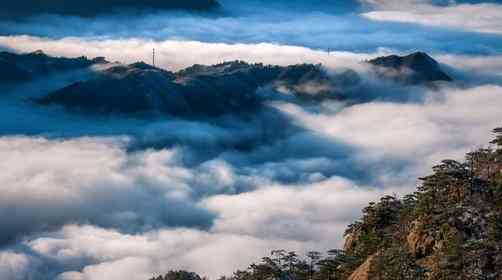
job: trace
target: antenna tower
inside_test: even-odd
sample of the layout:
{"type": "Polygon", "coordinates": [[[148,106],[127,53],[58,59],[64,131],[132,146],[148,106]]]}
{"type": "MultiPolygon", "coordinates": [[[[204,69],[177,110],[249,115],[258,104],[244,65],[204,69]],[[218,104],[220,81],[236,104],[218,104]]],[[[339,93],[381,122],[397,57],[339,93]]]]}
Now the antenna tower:
{"type": "Polygon", "coordinates": [[[153,48],[152,57],[152,65],[155,66],[155,48],[153,48]]]}

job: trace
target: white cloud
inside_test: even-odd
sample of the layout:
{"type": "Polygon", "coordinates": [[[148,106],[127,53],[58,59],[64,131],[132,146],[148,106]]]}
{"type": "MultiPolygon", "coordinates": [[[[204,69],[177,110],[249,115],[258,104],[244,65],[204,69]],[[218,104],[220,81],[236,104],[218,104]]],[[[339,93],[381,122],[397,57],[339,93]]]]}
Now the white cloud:
{"type": "Polygon", "coordinates": [[[364,13],[363,16],[369,19],[380,21],[389,21],[409,23],[413,23],[444,28],[448,28],[487,33],[502,34],[502,19],[499,15],[502,14],[502,5],[485,3],[477,4],[463,4],[447,6],[437,6],[420,3],[425,1],[415,1],[419,3],[403,2],[406,4],[400,4],[401,1],[375,1],[377,10],[364,13]]]}
{"type": "Polygon", "coordinates": [[[174,40],[158,41],[137,38],[125,39],[110,39],[106,40],[74,38],[65,38],[56,40],[29,36],[0,36],[0,46],[4,46],[19,52],[31,52],[40,49],[51,55],[58,56],[75,57],[84,55],[90,57],[104,56],[111,61],[118,61],[124,63],[131,63],[139,61],[145,61],[149,63],[152,61],[152,49],[156,48],[156,63],[160,66],[170,70],[177,70],[197,64],[214,64],[234,60],[242,60],[253,63],[261,63],[279,65],[286,65],[306,63],[322,63],[329,67],[341,67],[360,68],[359,62],[374,56],[377,54],[362,54],[334,51],[329,53],[325,51],[296,46],[281,45],[272,43],[244,44],[209,43],[194,41],[178,41],[174,40]]]}
{"type": "Polygon", "coordinates": [[[442,54],[435,56],[440,62],[452,67],[454,72],[453,75],[457,78],[468,82],[472,84],[482,85],[485,84],[493,84],[502,85],[502,55],[487,55],[483,56],[479,55],[462,55],[442,54]]]}
{"type": "Polygon", "coordinates": [[[498,105],[502,100],[502,86],[481,86],[466,89],[446,89],[430,92],[428,100],[422,104],[405,104],[378,102],[368,103],[352,106],[334,114],[314,114],[293,105],[279,106],[280,109],[290,114],[300,124],[320,134],[356,147],[357,152],[355,156],[360,159],[360,163],[387,160],[389,165],[394,160],[409,162],[402,167],[413,172],[409,173],[402,170],[401,174],[393,174],[398,178],[402,176],[412,180],[424,174],[432,165],[445,158],[451,158],[461,159],[466,151],[476,148],[483,144],[487,144],[491,136],[488,132],[501,124],[502,110],[498,105]]]}
{"type": "Polygon", "coordinates": [[[5,170],[0,176],[2,195],[0,199],[0,220],[4,225],[0,239],[4,241],[47,228],[51,229],[72,221],[86,221],[106,226],[119,227],[125,230],[138,230],[165,225],[209,226],[211,222],[211,215],[196,205],[192,198],[215,190],[203,187],[214,185],[221,191],[229,181],[226,171],[220,164],[208,164],[196,171],[186,168],[177,160],[177,149],[131,153],[125,152],[125,143],[122,139],[84,138],[69,140],[50,140],[42,138],[16,137],[0,138],[0,154],[4,160],[0,166],[5,170]]]}
{"type": "Polygon", "coordinates": [[[35,252],[39,258],[44,258],[68,267],[78,261],[83,269],[75,270],[67,269],[60,273],[58,279],[65,280],[79,280],[84,279],[94,280],[109,279],[111,275],[118,277],[125,277],[132,280],[141,280],[148,279],[154,275],[164,273],[172,269],[188,269],[197,271],[214,279],[224,274],[229,274],[239,268],[244,268],[250,263],[257,260],[257,256],[267,255],[272,248],[306,249],[310,247],[309,243],[303,243],[276,238],[267,240],[244,235],[209,232],[187,229],[180,229],[152,231],[139,235],[129,235],[92,226],[85,226],[67,225],[60,232],[47,233],[25,244],[35,252]]]}
{"type": "Polygon", "coordinates": [[[317,241],[317,248],[338,247],[342,246],[343,234],[348,223],[360,215],[360,209],[370,201],[382,195],[382,191],[373,187],[359,187],[354,182],[341,178],[330,178],[321,182],[299,186],[275,185],[252,192],[236,195],[219,195],[208,198],[204,203],[208,208],[219,214],[213,229],[219,232],[227,232],[235,234],[255,236],[268,239],[279,238],[301,241],[317,241]]]}
{"type": "Polygon", "coordinates": [[[417,6],[417,5],[430,4],[432,3],[432,0],[358,0],[364,5],[366,5],[372,8],[387,9],[398,9],[411,8],[417,6]]]}
{"type": "Polygon", "coordinates": [[[30,270],[31,261],[29,257],[23,254],[16,253],[11,251],[0,251],[0,279],[19,280],[28,279],[30,276],[30,270]]]}
{"type": "Polygon", "coordinates": [[[148,260],[138,258],[130,257],[114,261],[106,262],[95,265],[91,265],[84,268],[82,272],[68,272],[60,274],[57,278],[59,280],[95,280],[118,279],[125,279],[138,280],[149,279],[153,276],[151,264],[148,260]]]}
{"type": "MultiPolygon", "coordinates": [[[[108,229],[95,225],[82,226],[68,225],[49,233],[31,233],[24,244],[30,249],[26,255],[15,253],[21,261],[14,263],[2,258],[3,271],[26,270],[33,275],[39,272],[32,262],[49,265],[48,271],[56,272],[63,280],[102,279],[112,274],[118,277],[127,276],[131,279],[142,279],[174,269],[189,269],[214,277],[245,267],[272,249],[282,248],[301,251],[330,249],[341,245],[345,226],[358,217],[363,206],[384,194],[404,194],[414,190],[416,176],[425,175],[430,167],[442,158],[460,157],[470,149],[488,142],[490,129],[500,124],[502,88],[497,86],[482,86],[466,89],[446,89],[430,92],[430,98],[423,103],[409,104],[376,102],[341,108],[325,103],[317,114],[292,105],[282,105],[278,107],[289,115],[295,123],[311,131],[312,135],[353,146],[349,159],[340,159],[324,146],[309,145],[311,150],[327,151],[325,159],[315,158],[315,154],[303,159],[291,157],[278,160],[255,153],[240,156],[262,158],[253,163],[240,161],[226,153],[201,163],[199,167],[185,168],[178,159],[188,150],[178,149],[126,153],[120,141],[96,138],[85,138],[65,141],[22,138],[3,138],[1,144],[3,157],[10,165],[2,183],[5,203],[38,212],[44,222],[53,218],[34,202],[42,197],[54,212],[77,213],[71,218],[86,217],[86,209],[93,208],[105,213],[113,213],[117,223],[129,223],[140,217],[150,217],[146,224],[152,226],[157,212],[174,199],[190,199],[192,194],[213,184],[215,189],[200,200],[192,201],[193,207],[216,214],[214,225],[206,231],[193,228],[153,228],[129,234],[115,230],[117,224],[107,222],[108,229]],[[337,159],[355,170],[364,168],[376,178],[377,184],[368,186],[337,176],[326,178],[322,173],[326,165],[332,165],[337,159]],[[310,175],[311,181],[298,180],[287,184],[274,181],[276,173],[304,172],[310,175]],[[242,193],[225,192],[243,182],[251,182],[258,188],[242,193]],[[152,207],[153,196],[144,195],[149,192],[161,197],[161,204],[152,207]],[[130,207],[145,202],[150,208],[130,207]],[[104,208],[98,199],[103,199],[111,206],[104,208]],[[15,178],[23,178],[23,184],[16,184],[15,178]],[[130,206],[121,206],[125,197],[130,206]]],[[[296,135],[287,140],[299,157],[302,152],[294,146],[296,135]]],[[[177,215],[187,211],[176,208],[177,215]]],[[[69,223],[72,219],[63,219],[61,224],[69,223]]]]}

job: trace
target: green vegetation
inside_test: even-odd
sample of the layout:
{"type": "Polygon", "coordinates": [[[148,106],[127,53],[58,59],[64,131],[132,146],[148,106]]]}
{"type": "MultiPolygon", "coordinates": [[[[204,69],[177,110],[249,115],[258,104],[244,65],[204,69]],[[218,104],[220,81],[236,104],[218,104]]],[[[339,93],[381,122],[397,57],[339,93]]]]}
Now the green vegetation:
{"type": "Polygon", "coordinates": [[[195,273],[191,272],[183,271],[169,271],[165,276],[161,276],[150,279],[151,280],[203,280],[200,276],[195,273]]]}

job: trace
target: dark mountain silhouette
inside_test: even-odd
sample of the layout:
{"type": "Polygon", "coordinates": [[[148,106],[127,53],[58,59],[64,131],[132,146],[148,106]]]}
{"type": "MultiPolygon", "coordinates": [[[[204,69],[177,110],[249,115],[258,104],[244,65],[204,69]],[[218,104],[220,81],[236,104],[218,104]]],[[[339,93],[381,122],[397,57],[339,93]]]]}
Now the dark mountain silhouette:
{"type": "MultiPolygon", "coordinates": [[[[350,98],[354,103],[361,97],[358,93],[361,89],[361,78],[355,71],[347,70],[336,73],[328,73],[321,65],[305,64],[286,66],[276,66],[260,64],[251,64],[241,61],[233,61],[210,66],[197,64],[175,73],[164,70],[141,62],[128,65],[116,65],[99,72],[92,79],[77,82],[50,93],[35,102],[45,105],[60,105],[68,109],[91,113],[152,114],[166,114],[184,117],[208,116],[212,117],[230,113],[245,113],[254,111],[269,99],[286,98],[298,101],[318,102],[327,99],[345,100],[350,98]]],[[[430,82],[451,80],[441,70],[436,62],[425,54],[419,53],[404,57],[391,56],[375,59],[369,63],[379,66],[376,71],[381,74],[382,69],[389,69],[395,72],[391,78],[407,83],[426,84],[430,82]]],[[[106,63],[103,58],[89,60],[85,57],[74,59],[51,58],[39,52],[25,55],[11,55],[10,59],[4,59],[6,68],[12,68],[18,80],[28,78],[34,74],[40,75],[51,71],[84,67],[97,63],[106,63]]],[[[6,52],[3,57],[10,57],[6,52]]]]}
{"type": "Polygon", "coordinates": [[[164,276],[160,276],[158,277],[150,279],[152,280],[200,280],[204,279],[202,278],[197,274],[193,272],[191,272],[180,270],[182,271],[170,271],[164,276]]]}
{"type": "MultiPolygon", "coordinates": [[[[243,113],[252,111],[259,107],[264,99],[256,93],[259,88],[267,88],[273,91],[281,90],[292,96],[297,96],[306,98],[318,94],[328,98],[343,98],[343,94],[335,89],[334,84],[337,80],[329,77],[320,65],[297,65],[285,67],[256,64],[250,64],[240,61],[234,61],[210,66],[196,65],[174,73],[151,66],[141,62],[129,65],[116,66],[103,71],[98,78],[87,81],[76,83],[51,93],[37,102],[44,104],[58,104],[71,109],[77,109],[88,112],[129,113],[162,113],[188,117],[193,116],[217,116],[227,113],[243,113]]],[[[340,74],[338,80],[345,76],[358,75],[354,72],[340,74]]]]}
{"type": "Polygon", "coordinates": [[[389,78],[408,84],[416,84],[440,81],[452,81],[452,78],[443,72],[438,62],[424,52],[416,52],[406,56],[389,55],[391,56],[379,57],[368,62],[376,67],[376,70],[379,75],[389,78]]]}
{"type": "Polygon", "coordinates": [[[103,58],[97,58],[90,60],[85,57],[71,58],[60,58],[48,56],[41,51],[36,51],[36,52],[24,54],[17,54],[6,52],[0,52],[0,83],[5,84],[9,84],[29,81],[38,77],[59,72],[86,68],[96,64],[103,64],[108,62],[103,58]]]}
{"type": "Polygon", "coordinates": [[[18,0],[16,1],[4,1],[0,14],[0,18],[17,18],[25,16],[44,14],[55,14],[85,16],[92,16],[123,9],[178,9],[204,11],[218,7],[219,3],[215,0],[144,0],[140,1],[132,0],[109,0],[105,1],[99,0],[77,1],[55,0],[47,0],[43,1],[37,0],[18,0]]]}
{"type": "Polygon", "coordinates": [[[31,80],[33,78],[30,72],[27,71],[23,69],[16,64],[11,62],[0,59],[0,83],[15,83],[27,81],[31,80]]]}

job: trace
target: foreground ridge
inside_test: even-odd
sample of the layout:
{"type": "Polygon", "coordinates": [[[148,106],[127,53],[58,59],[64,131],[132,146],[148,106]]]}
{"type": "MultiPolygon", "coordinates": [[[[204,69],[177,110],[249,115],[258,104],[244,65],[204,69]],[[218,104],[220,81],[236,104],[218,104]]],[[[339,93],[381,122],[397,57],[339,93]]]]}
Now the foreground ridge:
{"type": "MultiPolygon", "coordinates": [[[[343,250],[329,250],[325,256],[319,252],[310,252],[303,258],[296,253],[281,250],[275,251],[261,261],[220,280],[289,279],[301,280],[314,279],[324,280],[415,279],[433,280],[462,279],[502,279],[502,127],[494,130],[496,137],[491,143],[494,147],[484,148],[468,153],[464,162],[445,160],[433,168],[433,174],[420,179],[421,183],[416,192],[400,198],[393,196],[383,196],[378,203],[371,203],[363,211],[363,217],[348,227],[345,234],[345,244],[343,250]]],[[[183,271],[172,271],[167,274],[150,280],[198,280],[202,278],[196,274],[183,271]]]]}

